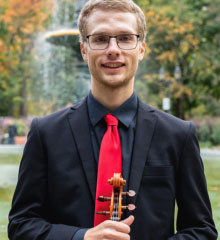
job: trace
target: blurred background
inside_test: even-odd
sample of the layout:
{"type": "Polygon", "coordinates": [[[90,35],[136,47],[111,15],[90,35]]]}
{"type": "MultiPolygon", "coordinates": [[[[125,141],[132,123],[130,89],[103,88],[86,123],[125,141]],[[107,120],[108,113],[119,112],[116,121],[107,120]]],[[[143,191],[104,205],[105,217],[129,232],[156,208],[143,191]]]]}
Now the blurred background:
{"type": "MultiPolygon", "coordinates": [[[[17,178],[19,164],[31,121],[36,116],[43,116],[64,107],[72,105],[85,97],[90,89],[90,81],[88,69],[80,56],[78,40],[78,32],[76,23],[79,12],[86,0],[0,0],[0,7],[0,240],[8,239],[7,234],[8,213],[17,178]]],[[[140,64],[135,83],[135,91],[144,102],[178,117],[182,119],[193,121],[196,126],[207,178],[207,183],[213,210],[213,214],[218,229],[220,232],[220,56],[220,0],[135,0],[145,13],[148,27],[145,59],[140,64]]]]}

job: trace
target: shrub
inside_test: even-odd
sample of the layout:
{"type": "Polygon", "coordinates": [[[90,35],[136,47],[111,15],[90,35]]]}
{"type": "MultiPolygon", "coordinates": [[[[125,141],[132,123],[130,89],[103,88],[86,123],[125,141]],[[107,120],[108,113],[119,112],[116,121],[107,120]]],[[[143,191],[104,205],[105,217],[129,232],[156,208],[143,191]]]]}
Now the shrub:
{"type": "Polygon", "coordinates": [[[205,124],[201,126],[197,129],[197,132],[199,141],[203,142],[207,142],[211,141],[211,139],[212,129],[207,125],[205,124]]]}
{"type": "Polygon", "coordinates": [[[27,134],[29,127],[25,122],[23,119],[19,119],[14,121],[14,125],[18,126],[17,127],[17,136],[23,136],[27,135],[27,134]]]}
{"type": "Polygon", "coordinates": [[[219,123],[215,125],[213,129],[213,131],[211,135],[211,139],[213,144],[216,145],[220,145],[220,123],[219,123]]]}

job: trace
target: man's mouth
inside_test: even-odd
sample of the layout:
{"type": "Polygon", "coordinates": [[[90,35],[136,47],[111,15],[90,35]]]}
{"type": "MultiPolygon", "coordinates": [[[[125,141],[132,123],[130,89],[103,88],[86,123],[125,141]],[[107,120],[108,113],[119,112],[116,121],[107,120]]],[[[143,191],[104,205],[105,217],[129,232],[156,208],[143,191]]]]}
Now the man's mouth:
{"type": "Polygon", "coordinates": [[[102,67],[114,69],[119,68],[125,66],[125,64],[119,63],[113,63],[109,64],[102,64],[102,67]]]}

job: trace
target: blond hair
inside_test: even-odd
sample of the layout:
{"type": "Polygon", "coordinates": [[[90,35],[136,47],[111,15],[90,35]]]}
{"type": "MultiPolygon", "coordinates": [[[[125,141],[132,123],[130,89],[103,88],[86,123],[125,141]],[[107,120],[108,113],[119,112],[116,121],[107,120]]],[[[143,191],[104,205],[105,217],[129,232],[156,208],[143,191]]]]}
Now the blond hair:
{"type": "Polygon", "coordinates": [[[141,41],[145,41],[146,31],[146,22],[145,17],[143,12],[138,5],[137,5],[131,0],[89,0],[84,6],[81,11],[78,20],[78,26],[80,33],[80,41],[81,43],[86,41],[87,29],[88,19],[91,13],[94,9],[109,10],[113,10],[125,12],[134,13],[137,19],[138,33],[140,35],[140,39],[141,41]]]}

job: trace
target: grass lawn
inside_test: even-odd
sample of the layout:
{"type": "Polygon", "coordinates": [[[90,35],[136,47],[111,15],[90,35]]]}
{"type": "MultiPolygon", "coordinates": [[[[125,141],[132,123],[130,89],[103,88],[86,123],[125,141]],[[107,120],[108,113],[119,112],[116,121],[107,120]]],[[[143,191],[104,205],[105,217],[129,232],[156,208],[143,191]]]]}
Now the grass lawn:
{"type": "MultiPolygon", "coordinates": [[[[204,163],[206,176],[209,194],[212,205],[213,215],[217,229],[220,234],[220,160],[205,160],[204,163]]],[[[219,240],[220,238],[220,237],[218,238],[219,240]]]]}
{"type": "MultiPolygon", "coordinates": [[[[216,225],[219,232],[220,232],[220,173],[220,160],[210,159],[204,159],[205,173],[206,173],[208,188],[213,210],[213,214],[216,225]]],[[[8,240],[7,235],[7,226],[8,222],[7,218],[11,203],[11,199],[14,191],[14,187],[0,187],[0,240],[8,240]]],[[[20,160],[21,156],[22,155],[16,154],[7,155],[5,154],[0,154],[0,168],[2,164],[18,164],[20,160]]]]}
{"type": "Polygon", "coordinates": [[[0,154],[0,165],[5,164],[19,164],[21,159],[21,156],[23,155],[19,154],[0,154]]]}
{"type": "Polygon", "coordinates": [[[7,240],[7,229],[8,217],[8,213],[10,208],[11,202],[11,200],[14,190],[13,186],[12,188],[0,188],[0,240],[7,240]]]}

